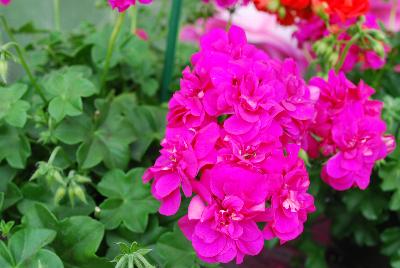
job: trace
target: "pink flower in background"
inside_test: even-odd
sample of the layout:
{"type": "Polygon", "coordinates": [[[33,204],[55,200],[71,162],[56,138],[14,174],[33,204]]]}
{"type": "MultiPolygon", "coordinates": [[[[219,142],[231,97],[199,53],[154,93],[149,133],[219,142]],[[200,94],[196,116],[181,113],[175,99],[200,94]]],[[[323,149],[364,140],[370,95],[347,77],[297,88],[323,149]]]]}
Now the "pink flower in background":
{"type": "MultiPolygon", "coordinates": [[[[352,38],[344,31],[349,27],[355,24],[356,19],[351,19],[344,21],[341,20],[337,17],[331,17],[330,22],[332,29],[328,30],[324,22],[321,18],[315,16],[307,20],[302,20],[297,24],[298,30],[294,33],[294,37],[298,40],[299,46],[307,49],[309,55],[315,58],[315,54],[312,49],[313,43],[329,35],[333,28],[334,29],[340,32],[338,38],[338,39],[344,41],[348,41],[352,38]]],[[[379,53],[371,48],[363,48],[356,44],[352,45],[347,53],[346,58],[340,71],[349,72],[359,63],[362,69],[379,69],[383,67],[386,62],[386,57],[390,49],[389,45],[382,43],[383,51],[379,53]]],[[[363,24],[363,28],[379,30],[380,29],[377,18],[371,14],[367,14],[365,23],[363,24]]],[[[342,53],[345,48],[346,44],[343,44],[341,48],[342,53]]],[[[365,43],[369,43],[368,39],[365,43]]]]}
{"type": "Polygon", "coordinates": [[[390,30],[396,32],[400,31],[400,0],[393,1],[377,0],[370,0],[370,5],[371,5],[369,13],[375,16],[381,21],[384,23],[385,27],[390,30]],[[393,21],[391,21],[391,15],[393,9],[395,11],[393,21]],[[395,4],[396,6],[393,5],[395,4]]]}
{"type": "Polygon", "coordinates": [[[256,217],[264,212],[267,192],[264,176],[260,174],[246,169],[228,165],[218,165],[204,172],[201,181],[209,191],[204,193],[203,197],[195,196],[192,200],[189,206],[188,215],[184,217],[179,221],[179,225],[186,237],[191,241],[194,248],[200,259],[206,262],[219,262],[226,263],[236,258],[236,263],[241,264],[245,255],[258,255],[263,248],[264,242],[263,236],[256,223],[256,217]]]}
{"type": "MultiPolygon", "coordinates": [[[[275,16],[267,13],[256,10],[253,5],[250,5],[237,8],[232,18],[232,23],[242,28],[246,33],[247,38],[250,43],[265,51],[271,58],[282,60],[289,57],[294,59],[298,65],[302,73],[307,66],[307,62],[303,52],[296,46],[296,40],[291,37],[295,27],[285,27],[277,23],[275,16]],[[252,18],[250,21],[248,18],[252,18]]],[[[180,39],[185,42],[198,43],[202,35],[213,29],[218,28],[225,29],[229,18],[229,13],[221,9],[215,16],[206,20],[201,19],[192,25],[187,25],[183,27],[180,33],[180,39]]]]}
{"type": "Polygon", "coordinates": [[[361,120],[357,120],[357,112],[350,108],[349,111],[344,112],[338,120],[338,123],[332,128],[332,135],[339,152],[327,161],[323,174],[323,179],[336,190],[346,190],[353,186],[357,186],[361,189],[366,189],[369,184],[371,174],[375,161],[383,159],[389,152],[383,139],[383,134],[386,129],[385,123],[381,120],[377,118],[365,117],[361,120]]]}
{"type": "Polygon", "coordinates": [[[0,0],[0,4],[5,5],[9,5],[11,2],[11,0],[0,0]]]}
{"type": "Polygon", "coordinates": [[[222,8],[231,8],[237,5],[245,5],[251,0],[201,0],[206,3],[210,3],[210,2],[214,1],[214,3],[218,6],[222,8]]]}
{"type": "MultiPolygon", "coordinates": [[[[123,12],[131,6],[136,4],[136,0],[108,0],[109,4],[112,8],[113,9],[117,8],[119,12],[123,12]]],[[[152,0],[137,0],[142,4],[148,4],[152,2],[152,0]]]]}
{"type": "MultiPolygon", "coordinates": [[[[350,82],[342,72],[338,76],[332,70],[327,81],[321,78],[314,78],[310,81],[310,85],[320,88],[320,97],[316,105],[317,114],[311,128],[311,132],[317,137],[314,141],[325,156],[332,156],[322,170],[322,179],[336,190],[345,190],[355,186],[364,189],[369,185],[372,170],[376,161],[383,159],[395,149],[394,137],[385,135],[386,125],[381,118],[382,102],[377,100],[369,100],[370,96],[374,93],[373,89],[361,81],[357,86],[350,82]]],[[[313,148],[312,156],[317,156],[313,148]]],[[[310,144],[314,143],[311,138],[310,144]]]]}

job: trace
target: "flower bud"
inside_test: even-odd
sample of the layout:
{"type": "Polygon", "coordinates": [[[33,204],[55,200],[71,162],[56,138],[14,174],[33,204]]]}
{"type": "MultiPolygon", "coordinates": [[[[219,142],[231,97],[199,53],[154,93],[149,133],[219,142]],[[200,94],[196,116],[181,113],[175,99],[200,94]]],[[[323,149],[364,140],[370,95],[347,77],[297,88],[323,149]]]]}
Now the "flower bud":
{"type": "Polygon", "coordinates": [[[8,63],[4,58],[3,60],[0,56],[0,75],[1,81],[2,79],[5,84],[7,81],[8,67],[8,63]]]}
{"type": "Polygon", "coordinates": [[[379,30],[372,29],[368,31],[368,34],[373,38],[379,41],[384,41],[386,40],[386,36],[383,32],[379,30]]]}
{"type": "Polygon", "coordinates": [[[61,186],[56,190],[56,192],[54,196],[54,202],[55,204],[59,204],[59,203],[64,197],[66,193],[66,191],[65,187],[61,186]]]}
{"type": "Polygon", "coordinates": [[[81,201],[86,204],[87,202],[85,194],[83,189],[79,185],[75,185],[73,186],[72,186],[75,196],[81,201]]]}
{"type": "Polygon", "coordinates": [[[382,43],[383,42],[375,41],[373,42],[371,42],[372,50],[376,52],[379,56],[379,57],[384,58],[385,56],[385,52],[384,47],[382,43]]]}

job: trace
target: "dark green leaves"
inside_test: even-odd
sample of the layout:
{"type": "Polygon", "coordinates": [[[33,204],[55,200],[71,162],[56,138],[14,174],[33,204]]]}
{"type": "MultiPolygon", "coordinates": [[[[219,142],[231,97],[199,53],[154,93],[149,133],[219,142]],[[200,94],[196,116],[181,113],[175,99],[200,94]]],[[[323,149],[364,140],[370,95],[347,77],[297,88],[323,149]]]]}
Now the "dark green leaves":
{"type": "Polygon", "coordinates": [[[11,167],[17,168],[21,169],[25,167],[27,159],[31,153],[31,148],[28,140],[24,133],[18,129],[7,125],[2,125],[4,126],[0,126],[0,161],[5,159],[11,167]]]}
{"type": "Polygon", "coordinates": [[[58,251],[62,259],[68,262],[73,261],[71,262],[83,263],[89,259],[96,257],[95,254],[99,246],[104,234],[104,226],[97,221],[85,216],[73,216],[75,217],[68,218],[60,222],[55,247],[58,251]]]}
{"type": "Polygon", "coordinates": [[[91,168],[103,161],[108,168],[125,168],[129,161],[129,145],[135,138],[135,133],[133,129],[128,123],[127,116],[132,106],[136,106],[136,97],[132,94],[124,94],[115,98],[112,103],[99,104],[98,111],[99,116],[98,121],[98,127],[94,129],[86,136],[87,138],[83,144],[82,143],[77,152],[77,161],[83,169],[91,168]]]}
{"type": "Polygon", "coordinates": [[[83,110],[82,98],[91,96],[97,92],[97,90],[93,83],[84,77],[84,73],[79,69],[77,70],[73,68],[67,68],[65,69],[52,72],[45,80],[43,84],[46,91],[51,100],[50,101],[48,109],[49,113],[56,121],[60,121],[66,116],[76,116],[81,114],[83,110]]]}
{"type": "Polygon", "coordinates": [[[55,239],[56,233],[55,231],[49,229],[37,228],[24,228],[13,234],[11,238],[10,238],[7,246],[2,242],[0,242],[0,266],[5,268],[12,267],[24,267],[31,268],[35,267],[62,268],[63,266],[62,262],[56,254],[43,248],[51,243],[55,239]]]}
{"type": "Polygon", "coordinates": [[[156,250],[161,256],[163,260],[163,267],[168,268],[175,268],[198,267],[198,261],[195,253],[190,242],[185,237],[179,228],[176,226],[173,232],[167,233],[161,236],[157,243],[156,250]]]}
{"type": "Polygon", "coordinates": [[[29,103],[26,101],[21,99],[24,94],[25,94],[27,90],[27,86],[23,84],[15,84],[6,88],[0,86],[0,125],[2,120],[3,120],[7,123],[12,126],[18,127],[20,128],[24,126],[27,120],[27,112],[30,107],[29,103]]]}
{"type": "Polygon", "coordinates": [[[107,173],[98,185],[99,192],[108,198],[100,205],[100,219],[105,225],[107,229],[115,229],[122,223],[130,230],[134,232],[144,232],[148,222],[149,214],[154,213],[157,211],[159,204],[151,195],[149,185],[145,185],[142,183],[143,169],[138,168],[132,170],[126,174],[120,170],[114,170],[107,173]]]}

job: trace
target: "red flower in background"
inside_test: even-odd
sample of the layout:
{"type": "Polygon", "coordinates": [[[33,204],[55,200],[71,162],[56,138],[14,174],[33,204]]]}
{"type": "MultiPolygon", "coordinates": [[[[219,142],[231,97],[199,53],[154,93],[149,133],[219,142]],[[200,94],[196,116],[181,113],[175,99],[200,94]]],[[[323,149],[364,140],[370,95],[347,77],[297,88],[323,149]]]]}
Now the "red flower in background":
{"type": "Polygon", "coordinates": [[[367,13],[370,7],[370,5],[369,0],[328,0],[327,2],[329,7],[328,9],[331,14],[337,14],[343,21],[347,19],[352,18],[358,17],[367,13]]]}
{"type": "Polygon", "coordinates": [[[304,9],[310,6],[311,0],[281,0],[281,4],[287,7],[298,10],[304,9]]]}

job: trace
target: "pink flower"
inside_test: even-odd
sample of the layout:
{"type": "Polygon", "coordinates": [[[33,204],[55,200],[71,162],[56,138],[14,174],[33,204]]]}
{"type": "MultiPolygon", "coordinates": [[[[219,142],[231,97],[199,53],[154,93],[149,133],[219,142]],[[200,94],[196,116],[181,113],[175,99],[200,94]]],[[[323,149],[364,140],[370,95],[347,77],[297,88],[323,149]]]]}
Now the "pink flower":
{"type": "MultiPolygon", "coordinates": [[[[356,107],[351,107],[338,118],[338,123],[333,127],[332,132],[333,139],[339,151],[333,157],[328,160],[323,172],[323,179],[336,190],[345,190],[357,185],[361,189],[365,189],[368,187],[373,166],[376,161],[384,158],[394,146],[392,145],[387,149],[383,135],[385,131],[386,127],[384,122],[377,118],[359,115],[356,107]]],[[[389,139],[389,144],[393,144],[395,139],[389,139]]]]}
{"type": "MultiPolygon", "coordinates": [[[[136,0],[108,0],[109,4],[112,8],[113,9],[117,8],[119,12],[123,12],[131,6],[136,4],[136,0]]],[[[152,0],[137,0],[142,4],[148,4],[152,2],[152,0]]]]}
{"type": "MultiPolygon", "coordinates": [[[[232,23],[240,27],[245,31],[249,42],[262,50],[273,59],[282,60],[286,58],[294,58],[303,74],[305,70],[307,63],[302,51],[296,46],[296,42],[292,37],[293,29],[278,24],[274,15],[259,11],[252,5],[237,7],[232,18],[232,23]],[[247,19],[251,16],[251,20],[247,19]]],[[[224,10],[219,10],[215,16],[207,19],[208,20],[200,19],[192,25],[187,25],[182,28],[180,35],[180,39],[185,42],[198,43],[202,36],[216,28],[225,29],[230,16],[228,11],[224,10]]]]}
{"type": "Polygon", "coordinates": [[[307,218],[307,214],[315,211],[314,202],[313,198],[307,191],[310,183],[306,169],[303,161],[298,157],[299,147],[295,145],[288,146],[287,156],[282,155],[272,160],[270,164],[275,172],[269,175],[268,181],[269,185],[273,185],[270,194],[272,195],[270,207],[267,210],[267,224],[263,231],[265,238],[270,239],[278,237],[282,243],[297,238],[303,231],[303,225],[307,218]]]}
{"type": "Polygon", "coordinates": [[[394,32],[398,32],[400,29],[400,0],[393,1],[377,0],[371,0],[371,7],[369,13],[375,16],[384,23],[386,27],[390,30],[394,32]],[[394,21],[393,25],[390,20],[390,16],[392,9],[395,9],[395,13],[394,21]],[[396,5],[398,6],[393,6],[396,5]]]}
{"type": "MultiPolygon", "coordinates": [[[[380,119],[383,102],[369,99],[374,92],[372,88],[361,81],[358,86],[353,85],[341,72],[338,76],[332,70],[327,81],[320,78],[312,78],[310,85],[320,88],[320,97],[316,107],[317,113],[314,122],[311,127],[311,131],[314,137],[314,141],[325,156],[332,156],[322,170],[322,179],[336,190],[345,190],[355,186],[364,189],[369,185],[371,172],[375,162],[384,158],[395,149],[395,142],[392,136],[385,135],[386,124],[380,119]]],[[[313,144],[314,149],[313,156],[316,156],[315,149],[316,144],[313,144]]],[[[313,139],[309,137],[309,144],[313,143],[313,139]]]]}
{"type": "MultiPolygon", "coordinates": [[[[299,146],[291,143],[302,144],[315,113],[314,107],[318,97],[317,87],[310,88],[300,76],[294,61],[290,59],[282,61],[270,59],[263,51],[248,43],[244,30],[233,25],[227,34],[223,29],[214,29],[201,38],[200,51],[193,55],[191,61],[192,65],[183,71],[180,88],[170,100],[165,139],[162,143],[161,155],[144,176],[145,183],[153,179],[152,195],[161,202],[160,214],[171,215],[178,211],[181,200],[181,190],[187,198],[196,193],[189,206],[188,215],[179,221],[179,225],[201,259],[207,262],[228,262],[236,258],[236,263],[241,263],[245,255],[256,255],[262,250],[264,237],[256,223],[267,223],[270,232],[284,241],[296,238],[301,232],[308,213],[313,210],[313,200],[306,192],[309,183],[303,162],[298,158],[299,146]],[[285,221],[290,221],[290,227],[283,227],[285,221]],[[264,208],[267,203],[273,204],[272,208],[264,208]]],[[[372,115],[380,108],[372,103],[367,109],[372,115]]]]}
{"type": "Polygon", "coordinates": [[[239,167],[223,165],[217,165],[204,173],[201,180],[210,191],[202,197],[196,195],[190,203],[188,215],[184,217],[179,221],[179,225],[185,235],[192,243],[194,248],[200,259],[206,262],[220,262],[225,263],[229,262],[235,258],[238,264],[242,263],[244,255],[257,255],[262,250],[264,243],[262,234],[256,223],[256,216],[263,212],[265,208],[264,201],[267,193],[265,180],[264,176],[239,167]]]}
{"type": "Polygon", "coordinates": [[[0,0],[0,4],[5,5],[9,5],[11,2],[11,0],[0,0]]]}
{"type": "MultiPolygon", "coordinates": [[[[248,3],[250,1],[248,0],[215,0],[215,4],[222,8],[231,8],[235,6],[236,5],[242,4],[244,5],[248,3]]],[[[211,1],[209,0],[202,0],[203,2],[208,3],[211,1]]]]}
{"type": "Polygon", "coordinates": [[[198,171],[198,162],[194,151],[191,145],[191,141],[184,137],[178,135],[170,139],[164,140],[162,144],[163,148],[160,152],[161,156],[157,160],[154,166],[147,170],[143,177],[144,182],[147,182],[154,178],[154,181],[152,185],[152,193],[154,197],[161,201],[161,205],[159,212],[164,215],[172,215],[176,213],[179,208],[181,200],[180,187],[181,185],[185,195],[188,197],[192,195],[192,189],[191,182],[195,177],[198,171]]]}

